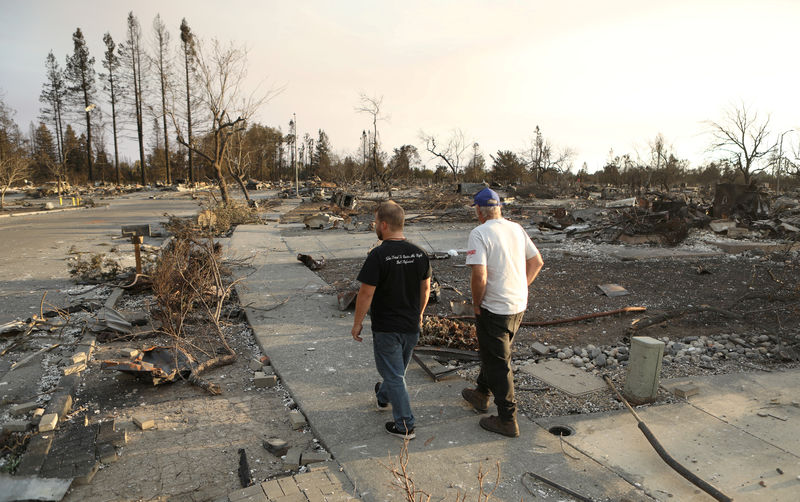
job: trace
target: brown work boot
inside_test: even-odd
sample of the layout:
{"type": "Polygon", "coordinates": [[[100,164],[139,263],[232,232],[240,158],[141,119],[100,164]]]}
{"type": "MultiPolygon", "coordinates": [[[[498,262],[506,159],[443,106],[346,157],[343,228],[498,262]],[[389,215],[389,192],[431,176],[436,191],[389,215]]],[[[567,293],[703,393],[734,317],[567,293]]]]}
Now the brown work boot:
{"type": "Polygon", "coordinates": [[[473,408],[482,413],[485,413],[488,409],[490,401],[490,396],[476,389],[464,388],[461,393],[462,397],[473,406],[473,408]]]}
{"type": "Polygon", "coordinates": [[[510,437],[519,437],[519,428],[516,419],[504,420],[497,416],[491,415],[493,416],[483,417],[479,420],[479,425],[486,430],[510,437]]]}

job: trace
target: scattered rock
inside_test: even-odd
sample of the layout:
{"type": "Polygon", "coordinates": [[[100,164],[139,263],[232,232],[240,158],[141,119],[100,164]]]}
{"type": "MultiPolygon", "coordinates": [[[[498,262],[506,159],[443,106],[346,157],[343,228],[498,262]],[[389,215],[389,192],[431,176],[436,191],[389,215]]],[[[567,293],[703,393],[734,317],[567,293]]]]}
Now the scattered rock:
{"type": "Polygon", "coordinates": [[[155,427],[155,420],[141,415],[133,416],[133,423],[137,425],[141,430],[146,430],[151,429],[155,427]]]}
{"type": "Polygon", "coordinates": [[[290,423],[293,429],[298,430],[302,429],[307,423],[306,419],[300,411],[296,410],[292,410],[289,414],[290,423]]]}
{"type": "Polygon", "coordinates": [[[10,410],[10,415],[15,416],[24,415],[30,411],[36,409],[38,406],[36,402],[28,402],[12,406],[10,410]]]}
{"type": "Polygon", "coordinates": [[[51,431],[55,429],[58,423],[58,415],[53,413],[49,414],[43,415],[39,422],[39,432],[47,432],[51,431]]]}
{"type": "Polygon", "coordinates": [[[289,448],[288,442],[282,439],[278,438],[270,438],[264,441],[264,446],[269,452],[278,457],[282,457],[288,452],[289,448]]]}

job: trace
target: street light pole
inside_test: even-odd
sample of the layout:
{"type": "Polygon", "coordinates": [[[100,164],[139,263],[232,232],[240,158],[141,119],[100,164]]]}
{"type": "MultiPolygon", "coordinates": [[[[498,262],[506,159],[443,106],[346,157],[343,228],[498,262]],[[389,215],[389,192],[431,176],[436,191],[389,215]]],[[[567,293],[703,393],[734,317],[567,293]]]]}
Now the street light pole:
{"type": "Polygon", "coordinates": [[[794,129],[790,129],[780,134],[779,149],[779,155],[777,160],[778,162],[776,171],[776,194],[780,194],[780,179],[782,164],[782,144],[784,136],[788,133],[794,131],[794,129]]]}
{"type": "Polygon", "coordinates": [[[297,131],[296,114],[293,112],[294,135],[293,136],[293,157],[295,172],[296,196],[299,197],[299,175],[298,170],[297,147],[297,131]]]}

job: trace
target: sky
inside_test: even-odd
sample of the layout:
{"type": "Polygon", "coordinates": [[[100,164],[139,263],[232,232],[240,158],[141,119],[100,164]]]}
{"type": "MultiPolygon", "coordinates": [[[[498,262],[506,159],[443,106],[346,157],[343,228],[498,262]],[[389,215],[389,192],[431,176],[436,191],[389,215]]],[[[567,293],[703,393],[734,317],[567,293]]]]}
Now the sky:
{"type": "MultiPolygon", "coordinates": [[[[132,9],[149,40],[153,18],[160,13],[177,45],[181,18],[186,18],[193,32],[204,40],[228,41],[248,47],[248,84],[261,92],[282,88],[257,114],[258,122],[286,130],[294,112],[300,135],[325,129],[335,152],[343,155],[357,152],[362,130],[371,128],[370,116],[356,112],[360,94],[383,98],[383,119],[377,127],[385,151],[413,143],[429,167],[435,165],[420,136],[423,131],[444,141],[459,128],[469,144],[477,143],[488,161],[499,150],[523,151],[530,142],[537,124],[554,147],[574,150],[575,171],[585,162],[591,172],[602,168],[611,151],[647,157],[648,145],[659,132],[678,154],[696,167],[711,159],[708,120],[722,120],[727,109],[740,103],[770,119],[774,140],[781,132],[800,127],[800,66],[795,60],[800,41],[800,1],[674,0],[669,2],[644,0],[482,1],[326,1],[150,1],[0,1],[0,93],[23,129],[38,118],[46,55],[51,49],[63,67],[76,27],[81,27],[100,73],[104,33],[108,31],[118,43],[124,40],[126,16],[132,9]]],[[[800,132],[785,135],[784,151],[800,142],[800,132]]],[[[127,158],[136,157],[134,141],[126,138],[122,151],[127,158]]]]}

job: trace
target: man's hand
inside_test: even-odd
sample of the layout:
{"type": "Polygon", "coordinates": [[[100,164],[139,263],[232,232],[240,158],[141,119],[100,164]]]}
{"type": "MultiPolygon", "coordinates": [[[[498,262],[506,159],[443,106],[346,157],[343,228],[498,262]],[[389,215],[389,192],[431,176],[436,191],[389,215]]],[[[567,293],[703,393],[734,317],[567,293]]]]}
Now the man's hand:
{"type": "Polygon", "coordinates": [[[353,321],[353,326],[351,330],[351,334],[354,340],[361,342],[362,323],[371,304],[376,287],[362,283],[356,300],[356,308],[353,321]]]}
{"type": "Polygon", "coordinates": [[[541,270],[543,266],[543,260],[541,254],[538,254],[533,257],[526,260],[526,270],[527,284],[530,285],[536,278],[541,270]]]}
{"type": "Polygon", "coordinates": [[[471,274],[470,283],[472,296],[473,308],[476,317],[480,314],[482,301],[485,294],[487,279],[487,267],[484,265],[470,265],[471,269],[471,274]]]}
{"type": "Polygon", "coordinates": [[[358,325],[354,324],[354,325],[351,330],[351,334],[354,340],[358,342],[362,342],[363,340],[361,336],[360,335],[362,331],[363,326],[359,323],[358,325]]]}

